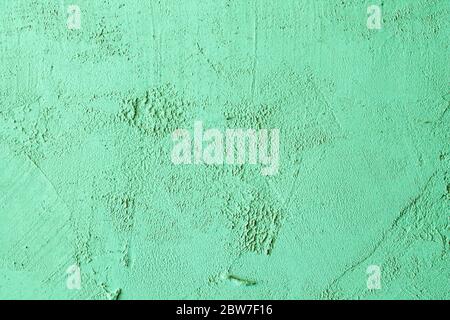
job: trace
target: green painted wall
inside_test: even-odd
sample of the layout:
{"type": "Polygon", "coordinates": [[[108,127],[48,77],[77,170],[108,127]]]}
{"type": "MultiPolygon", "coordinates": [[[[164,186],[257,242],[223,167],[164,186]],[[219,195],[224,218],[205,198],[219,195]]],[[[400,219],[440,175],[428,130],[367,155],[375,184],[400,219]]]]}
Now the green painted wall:
{"type": "Polygon", "coordinates": [[[0,298],[62,299],[229,299],[450,299],[449,220],[450,181],[449,170],[450,1],[446,0],[271,0],[162,0],[158,1],[120,0],[5,0],[0,3],[0,298]],[[280,128],[280,174],[264,178],[256,166],[176,166],[171,162],[172,132],[179,128],[192,128],[196,119],[209,128],[280,128]],[[367,7],[372,4],[382,6],[382,29],[367,29],[367,7]],[[81,8],[81,29],[73,28],[73,13],[67,26],[67,7],[73,4],[81,8]],[[371,265],[381,268],[381,289],[367,289],[374,274],[365,273],[371,265]],[[70,290],[76,272],[66,270],[79,266],[81,290],[70,290]]]}

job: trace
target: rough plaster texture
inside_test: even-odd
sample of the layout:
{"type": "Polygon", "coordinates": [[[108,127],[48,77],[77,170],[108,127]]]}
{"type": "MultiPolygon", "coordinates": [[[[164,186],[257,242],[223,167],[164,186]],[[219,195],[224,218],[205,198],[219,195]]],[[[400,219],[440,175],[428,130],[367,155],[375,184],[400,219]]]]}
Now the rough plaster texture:
{"type": "Polygon", "coordinates": [[[449,0],[389,0],[379,1],[345,0],[219,0],[215,1],[177,0],[144,1],[132,0],[3,0],[0,5],[0,298],[37,299],[230,298],[243,299],[450,299],[449,226],[450,179],[449,116],[449,15],[449,0]],[[279,175],[265,178],[253,166],[175,166],[170,162],[171,132],[178,128],[191,128],[196,119],[216,128],[279,128],[281,132],[281,165],[279,175]],[[382,6],[383,21],[382,30],[368,30],[366,9],[371,3],[382,6]],[[366,270],[371,265],[381,266],[382,290],[368,290],[366,270]],[[68,30],[66,9],[73,3],[81,8],[81,30],[68,30]],[[67,267],[80,265],[82,290],[67,290],[67,267]]]}

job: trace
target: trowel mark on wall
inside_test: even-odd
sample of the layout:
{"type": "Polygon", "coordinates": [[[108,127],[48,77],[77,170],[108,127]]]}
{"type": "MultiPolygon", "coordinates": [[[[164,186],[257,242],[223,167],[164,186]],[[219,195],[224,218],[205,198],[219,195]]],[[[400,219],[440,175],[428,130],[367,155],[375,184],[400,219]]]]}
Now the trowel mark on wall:
{"type": "Polygon", "coordinates": [[[321,150],[326,151],[322,147],[328,145],[345,136],[345,130],[341,125],[334,107],[331,102],[334,92],[334,82],[329,79],[318,78],[308,66],[302,74],[291,74],[291,84],[294,94],[295,101],[299,104],[299,108],[294,110],[289,116],[298,118],[300,120],[285,130],[292,133],[282,146],[284,153],[290,161],[297,165],[306,154],[312,151],[321,150]]]}
{"type": "MultiPolygon", "coordinates": [[[[411,258],[409,248],[420,245],[424,242],[436,243],[442,249],[433,251],[434,260],[432,264],[440,265],[446,263],[446,256],[448,249],[448,238],[443,235],[442,231],[447,228],[445,219],[440,222],[440,201],[441,195],[438,181],[445,173],[441,171],[437,171],[432,174],[418,194],[409,201],[401,210],[390,226],[381,235],[380,239],[359,259],[355,261],[333,280],[329,284],[322,294],[325,298],[331,295],[337,295],[339,287],[346,284],[344,280],[352,277],[354,273],[371,261],[378,261],[382,262],[384,280],[395,281],[399,274],[404,274],[417,267],[417,261],[420,255],[414,254],[411,258]],[[400,247],[403,251],[398,251],[400,247]],[[395,259],[396,263],[391,263],[395,259]]],[[[354,293],[344,293],[340,298],[344,298],[354,293]]],[[[416,274],[411,271],[411,277],[415,278],[416,274]]],[[[361,297],[368,293],[364,292],[361,297]]]]}

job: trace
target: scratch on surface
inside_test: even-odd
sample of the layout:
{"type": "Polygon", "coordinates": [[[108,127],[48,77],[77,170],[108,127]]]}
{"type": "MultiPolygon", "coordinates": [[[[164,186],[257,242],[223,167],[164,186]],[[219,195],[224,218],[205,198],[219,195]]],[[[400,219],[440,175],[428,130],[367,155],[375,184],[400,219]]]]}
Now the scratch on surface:
{"type": "Polygon", "coordinates": [[[152,36],[154,44],[155,56],[155,62],[156,68],[155,72],[158,80],[160,84],[162,80],[162,54],[161,56],[162,48],[162,35],[161,31],[158,38],[157,33],[155,21],[155,10],[153,4],[153,2],[150,2],[150,6],[152,23],[152,29],[153,34],[152,36]]]}
{"type": "Polygon", "coordinates": [[[154,7],[152,2],[150,2],[151,17],[152,29],[152,35],[154,46],[154,50],[158,58],[156,59],[155,60],[155,73],[159,81],[161,81],[161,67],[160,63],[159,54],[160,50],[158,40],[157,42],[155,19],[155,12],[154,7]]]}
{"type": "Polygon", "coordinates": [[[333,118],[333,119],[337,124],[338,125],[340,130],[342,130],[342,127],[340,122],[339,122],[335,112],[325,95],[317,84],[314,79],[314,76],[311,71],[309,71],[308,78],[308,82],[309,82],[317,97],[318,97],[322,100],[325,105],[327,109],[331,114],[333,118]]]}
{"type": "Polygon", "coordinates": [[[437,174],[436,170],[427,181],[425,185],[421,190],[420,193],[407,203],[407,205],[402,209],[397,217],[393,221],[390,227],[386,230],[382,234],[381,238],[367,254],[360,259],[355,262],[349,267],[344,270],[341,274],[332,281],[328,287],[328,289],[332,288],[336,284],[349,273],[353,271],[369,259],[370,259],[386,240],[388,235],[397,228],[399,222],[404,218],[411,208],[413,208],[422,197],[428,188],[433,179],[437,174]]]}
{"type": "Polygon", "coordinates": [[[26,159],[38,170],[47,183],[48,183],[55,193],[56,196],[65,208],[67,210],[68,216],[67,220],[69,223],[74,220],[73,219],[73,214],[72,210],[69,209],[69,207],[62,197],[59,193],[55,186],[39,166],[29,155],[25,154],[26,159]]]}
{"type": "Polygon", "coordinates": [[[253,102],[254,102],[256,87],[257,68],[258,56],[258,25],[259,21],[258,14],[257,0],[255,0],[254,3],[254,21],[253,48],[253,59],[252,74],[252,78],[251,91],[253,102]]]}
{"type": "Polygon", "coordinates": [[[445,101],[450,102],[450,92],[448,92],[442,97],[445,101]]]}
{"type": "MultiPolygon", "coordinates": [[[[445,109],[443,110],[438,119],[438,121],[442,121],[449,110],[450,108],[450,100],[449,103],[445,109]]],[[[450,97],[450,94],[449,95],[450,97]]]]}
{"type": "Polygon", "coordinates": [[[207,56],[204,51],[204,49],[200,46],[198,42],[196,44],[197,49],[202,57],[203,57],[211,69],[213,69],[215,73],[219,76],[221,72],[207,56]]]}
{"type": "Polygon", "coordinates": [[[70,211],[67,205],[60,195],[59,194],[56,188],[52,182],[46,175],[39,166],[29,155],[25,154],[26,157],[28,161],[32,163],[32,164],[40,173],[44,178],[47,183],[49,183],[49,184],[54,191],[57,197],[64,205],[68,211],[69,213],[70,211]]]}

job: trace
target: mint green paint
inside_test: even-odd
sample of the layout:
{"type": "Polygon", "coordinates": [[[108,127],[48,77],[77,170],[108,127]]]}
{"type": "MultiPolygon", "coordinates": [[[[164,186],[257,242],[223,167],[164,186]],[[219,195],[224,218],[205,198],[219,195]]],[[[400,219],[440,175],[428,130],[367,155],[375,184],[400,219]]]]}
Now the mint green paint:
{"type": "Polygon", "coordinates": [[[252,299],[449,299],[449,249],[449,137],[449,0],[362,1],[288,0],[155,1],[17,0],[0,2],[0,28],[0,298],[30,299],[183,299],[223,298],[252,299]],[[257,166],[174,166],[170,160],[173,130],[191,127],[200,120],[209,128],[280,128],[280,174],[264,177],[257,166]],[[382,29],[367,29],[367,9],[370,4],[382,5],[382,29]],[[381,267],[381,290],[368,290],[366,269],[373,264],[381,267]],[[77,264],[81,270],[81,290],[68,290],[66,269],[77,264]],[[67,7],[76,4],[81,10],[81,29],[68,28],[67,7]]]}

